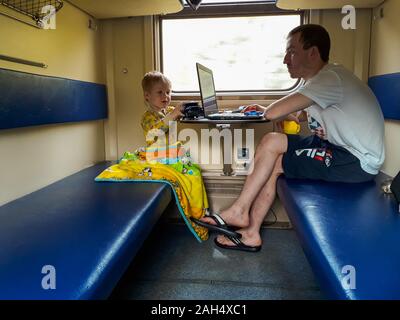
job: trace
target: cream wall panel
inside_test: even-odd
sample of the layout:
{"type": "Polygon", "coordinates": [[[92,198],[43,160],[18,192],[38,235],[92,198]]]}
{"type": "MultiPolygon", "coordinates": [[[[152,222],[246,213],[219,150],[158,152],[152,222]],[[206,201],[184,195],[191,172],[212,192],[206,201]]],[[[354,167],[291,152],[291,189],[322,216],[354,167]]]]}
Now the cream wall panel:
{"type": "Polygon", "coordinates": [[[400,72],[400,22],[399,18],[400,10],[400,0],[387,0],[384,5],[374,10],[374,16],[372,32],[371,61],[371,65],[370,74],[371,76],[397,72],[400,72]],[[379,12],[382,7],[383,11],[383,18],[379,18],[379,12]]]}
{"type": "Polygon", "coordinates": [[[400,171],[400,121],[385,120],[385,133],[386,155],[386,160],[383,166],[382,171],[389,175],[394,176],[400,171]]]}
{"type": "MultiPolygon", "coordinates": [[[[400,10],[400,1],[396,0],[387,0],[382,6],[374,10],[374,14],[375,18],[373,22],[372,32],[371,61],[370,76],[380,75],[390,73],[400,72],[400,62],[399,58],[400,54],[400,22],[399,18],[400,10]],[[381,8],[383,9],[383,17],[379,17],[381,8]]],[[[400,171],[400,121],[394,121],[386,120],[385,125],[386,137],[385,141],[386,151],[386,160],[382,170],[392,176],[396,174],[400,171]]]]}
{"type": "Polygon", "coordinates": [[[105,156],[107,160],[118,160],[118,140],[116,111],[115,94],[114,67],[114,56],[113,33],[112,20],[101,22],[100,29],[102,37],[102,60],[105,72],[107,86],[108,108],[108,119],[104,122],[105,140],[105,156]]]}
{"type": "Polygon", "coordinates": [[[370,49],[371,37],[371,28],[372,10],[368,9],[357,9],[357,28],[354,32],[354,72],[359,78],[365,82],[367,82],[369,77],[370,49]]]}
{"type": "Polygon", "coordinates": [[[106,122],[105,128],[106,136],[106,159],[111,160],[117,160],[126,150],[133,150],[146,144],[140,122],[142,114],[146,111],[141,85],[141,81],[145,73],[154,69],[155,59],[153,52],[153,17],[133,17],[135,18],[113,19],[102,21],[102,39],[108,91],[109,107],[109,118],[106,122]]]}
{"type": "Polygon", "coordinates": [[[143,132],[140,124],[141,116],[146,111],[141,85],[141,81],[145,72],[145,60],[144,53],[145,49],[144,30],[144,17],[134,17],[136,18],[112,20],[112,36],[111,43],[107,44],[113,46],[114,64],[114,72],[115,102],[117,129],[117,141],[118,145],[117,152],[119,158],[125,151],[135,149],[145,143],[143,132]],[[122,72],[126,69],[127,73],[122,72]]]}
{"type": "MultiPolygon", "coordinates": [[[[66,176],[104,159],[104,136],[103,121],[64,124],[5,130],[0,130],[0,205],[34,191],[66,176]]],[[[56,30],[41,30],[5,17],[0,15],[0,54],[47,63],[49,67],[44,69],[21,65],[0,60],[0,68],[4,68],[27,72],[100,83],[105,83],[105,78],[99,56],[99,34],[87,28],[88,16],[79,10],[65,3],[64,7],[56,16],[56,30]]]]}
{"type": "Polygon", "coordinates": [[[46,63],[48,68],[44,69],[12,63],[0,60],[0,67],[27,72],[100,83],[105,83],[104,73],[101,66],[99,57],[100,51],[100,37],[99,32],[93,31],[87,27],[89,17],[79,10],[66,3],[63,8],[56,14],[56,30],[46,30],[38,29],[0,15],[0,33],[1,37],[0,46],[0,54],[46,63]]]}
{"type": "Polygon", "coordinates": [[[331,62],[335,63],[339,63],[355,73],[359,78],[366,82],[368,78],[369,50],[370,40],[371,9],[357,9],[357,24],[355,30],[347,30],[343,29],[341,24],[344,16],[340,10],[313,10],[311,16],[311,23],[321,24],[326,28],[330,35],[332,44],[330,58],[331,62]]]}
{"type": "Polygon", "coordinates": [[[0,174],[1,178],[0,189],[0,205],[34,191],[104,159],[104,136],[102,128],[103,121],[94,121],[81,124],[75,124],[53,125],[12,130],[1,130],[0,135],[0,174]]]}
{"type": "Polygon", "coordinates": [[[354,50],[355,52],[354,33],[356,33],[352,30],[344,30],[341,26],[341,20],[343,16],[341,14],[338,10],[327,10],[322,12],[321,17],[321,23],[328,31],[330,35],[332,43],[331,56],[331,62],[340,63],[344,65],[347,68],[354,71],[354,50]]]}

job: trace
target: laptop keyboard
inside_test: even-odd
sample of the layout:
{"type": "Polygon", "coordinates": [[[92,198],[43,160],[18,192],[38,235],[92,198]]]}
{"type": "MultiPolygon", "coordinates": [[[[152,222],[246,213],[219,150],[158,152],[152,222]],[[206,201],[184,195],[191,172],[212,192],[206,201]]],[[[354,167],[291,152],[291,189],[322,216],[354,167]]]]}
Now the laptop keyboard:
{"type": "Polygon", "coordinates": [[[219,113],[208,115],[207,118],[212,119],[258,119],[262,118],[262,115],[246,115],[242,113],[234,113],[226,112],[224,113],[219,113]]]}

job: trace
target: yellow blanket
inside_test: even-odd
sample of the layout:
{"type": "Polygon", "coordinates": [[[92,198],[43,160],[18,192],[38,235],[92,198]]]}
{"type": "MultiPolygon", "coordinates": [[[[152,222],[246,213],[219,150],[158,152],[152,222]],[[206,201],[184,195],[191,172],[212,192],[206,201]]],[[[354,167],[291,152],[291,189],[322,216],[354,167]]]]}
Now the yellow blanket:
{"type": "Polygon", "coordinates": [[[135,151],[134,153],[126,152],[118,164],[109,167],[96,177],[95,181],[113,181],[117,182],[132,181],[141,182],[145,181],[152,182],[162,182],[170,184],[173,190],[179,210],[186,224],[199,242],[204,241],[208,239],[208,229],[198,226],[190,221],[190,216],[198,219],[204,216],[208,208],[208,202],[206,193],[201,174],[200,168],[196,165],[191,163],[188,153],[183,151],[179,143],[157,151],[152,148],[142,148],[135,151]]]}

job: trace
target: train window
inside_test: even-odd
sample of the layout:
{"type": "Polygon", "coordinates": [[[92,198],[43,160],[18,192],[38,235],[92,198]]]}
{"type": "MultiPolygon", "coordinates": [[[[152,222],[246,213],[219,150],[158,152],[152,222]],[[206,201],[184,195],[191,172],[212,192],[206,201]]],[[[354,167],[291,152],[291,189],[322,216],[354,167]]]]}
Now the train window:
{"type": "MultiPolygon", "coordinates": [[[[302,20],[302,14],[298,12],[282,13],[275,7],[273,11],[260,13],[256,5],[217,4],[222,0],[205,0],[196,13],[191,10],[178,14],[161,17],[161,60],[163,72],[172,80],[174,92],[183,94],[199,91],[195,63],[198,62],[213,70],[216,90],[223,93],[243,94],[248,93],[254,94],[289,90],[296,86],[297,81],[290,78],[283,60],[286,47],[286,38],[289,31],[300,24],[302,20]]],[[[239,0],[230,2],[243,2],[239,0]]]]}

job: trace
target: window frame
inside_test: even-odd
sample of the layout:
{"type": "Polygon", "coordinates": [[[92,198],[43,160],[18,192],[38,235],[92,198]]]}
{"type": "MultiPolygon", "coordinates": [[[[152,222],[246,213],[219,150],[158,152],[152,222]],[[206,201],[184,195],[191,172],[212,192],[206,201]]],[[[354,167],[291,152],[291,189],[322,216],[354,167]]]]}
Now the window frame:
{"type": "MultiPolygon", "coordinates": [[[[195,18],[197,19],[227,17],[245,17],[266,16],[289,15],[299,15],[301,25],[305,23],[305,11],[301,10],[282,10],[275,6],[275,1],[264,1],[262,2],[256,2],[252,3],[248,2],[227,4],[202,4],[197,11],[193,11],[189,6],[185,5],[183,10],[179,12],[158,17],[158,52],[160,68],[162,72],[164,71],[163,50],[163,35],[162,20],[191,19],[195,18]]],[[[298,79],[292,87],[286,89],[264,90],[220,90],[216,91],[219,99],[226,100],[256,100],[275,99],[291,93],[295,91],[299,86],[302,80],[298,79]]],[[[172,94],[173,100],[189,100],[200,96],[199,91],[176,91],[172,90],[172,94]]]]}

